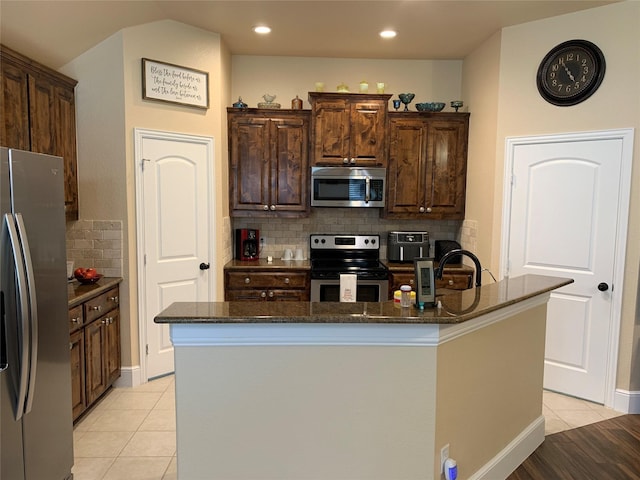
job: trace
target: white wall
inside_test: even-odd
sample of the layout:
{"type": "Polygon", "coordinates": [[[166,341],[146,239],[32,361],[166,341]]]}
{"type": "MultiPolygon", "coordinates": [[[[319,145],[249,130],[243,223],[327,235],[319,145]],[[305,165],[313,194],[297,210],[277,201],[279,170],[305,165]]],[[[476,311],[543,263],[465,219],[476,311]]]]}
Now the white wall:
{"type": "MultiPolygon", "coordinates": [[[[121,310],[122,360],[124,368],[139,365],[139,342],[137,274],[134,143],[133,128],[144,128],[214,137],[214,171],[217,186],[213,195],[217,214],[216,223],[222,226],[228,197],[227,178],[225,106],[229,90],[229,55],[221,45],[219,35],[172,21],[161,21],[122,30],[72,61],[61,70],[78,81],[77,100],[78,171],[80,202],[80,219],[111,219],[123,221],[123,257],[124,269],[121,287],[121,310]],[[210,108],[206,110],[142,99],[141,61],[143,57],[209,72],[210,108]]],[[[223,289],[222,270],[216,269],[217,294],[221,299],[223,289]]],[[[224,245],[223,228],[218,228],[213,234],[217,244],[224,245]]]]}
{"type": "Polygon", "coordinates": [[[256,107],[258,102],[263,102],[262,96],[266,93],[277,95],[276,102],[281,104],[282,108],[291,108],[291,100],[297,96],[304,101],[303,108],[310,108],[308,100],[308,91],[315,91],[315,82],[325,82],[325,92],[336,92],[338,84],[345,83],[352,93],[357,93],[360,81],[365,80],[369,83],[369,93],[375,93],[375,84],[380,81],[386,84],[385,93],[392,94],[397,98],[397,94],[410,92],[416,95],[409,109],[415,111],[415,103],[420,102],[440,101],[448,103],[446,110],[452,110],[449,106],[450,100],[459,100],[461,93],[461,81],[462,61],[454,60],[386,60],[291,57],[268,57],[235,55],[232,61],[232,96],[234,103],[239,95],[251,107],[256,107]]]}
{"type": "Polygon", "coordinates": [[[640,74],[640,2],[629,1],[502,29],[499,48],[495,38],[490,39],[465,60],[465,92],[472,94],[468,101],[472,106],[471,138],[474,143],[472,161],[481,163],[472,168],[490,171],[495,178],[493,194],[472,187],[466,192],[470,215],[478,214],[480,237],[491,230],[491,264],[497,268],[500,252],[505,138],[512,136],[532,135],[634,127],[636,131],[627,252],[625,269],[617,385],[621,389],[640,390],[640,366],[634,356],[639,355],[640,329],[637,310],[640,257],[640,143],[637,138],[640,121],[640,90],[636,80],[640,74]],[[541,98],[536,88],[536,73],[540,62],[547,52],[557,44],[572,38],[588,39],[598,45],[606,56],[607,70],[603,83],[597,92],[585,102],[571,107],[555,107],[541,98]],[[485,79],[495,76],[495,69],[482,69],[482,60],[488,55],[494,58],[499,49],[499,83],[496,107],[475,108],[484,96],[496,98],[495,84],[485,79]],[[479,126],[495,124],[495,145],[477,142],[479,126]]]}

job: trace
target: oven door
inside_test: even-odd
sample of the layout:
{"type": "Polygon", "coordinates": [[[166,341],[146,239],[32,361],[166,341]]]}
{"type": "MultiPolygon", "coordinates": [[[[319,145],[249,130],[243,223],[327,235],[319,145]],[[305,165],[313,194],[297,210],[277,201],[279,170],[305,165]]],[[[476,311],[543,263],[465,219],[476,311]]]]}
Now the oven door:
{"type": "MultiPolygon", "coordinates": [[[[358,279],[357,284],[356,301],[361,302],[383,302],[388,300],[388,280],[362,280],[358,279]]],[[[339,302],[340,292],[340,279],[311,279],[310,301],[315,302],[322,302],[326,301],[335,302],[339,302]]]]}

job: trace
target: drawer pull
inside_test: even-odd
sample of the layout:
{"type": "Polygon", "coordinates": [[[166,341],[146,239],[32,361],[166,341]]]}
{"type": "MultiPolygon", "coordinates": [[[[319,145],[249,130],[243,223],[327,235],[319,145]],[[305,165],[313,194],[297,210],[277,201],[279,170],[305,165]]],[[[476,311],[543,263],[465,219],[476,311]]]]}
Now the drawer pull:
{"type": "Polygon", "coordinates": [[[269,291],[269,294],[268,294],[270,298],[273,298],[274,297],[274,293],[273,291],[269,291]]]}
{"type": "Polygon", "coordinates": [[[251,280],[250,279],[249,277],[246,277],[244,281],[245,284],[249,284],[251,280]]]}
{"type": "Polygon", "coordinates": [[[109,297],[108,299],[113,302],[117,304],[119,303],[119,297],[117,296],[111,296],[113,297],[109,297]]]}
{"type": "Polygon", "coordinates": [[[91,310],[100,312],[102,310],[102,306],[100,305],[96,306],[90,307],[91,310]]]}
{"type": "Polygon", "coordinates": [[[260,296],[263,298],[266,298],[266,294],[267,296],[266,292],[262,291],[264,292],[261,292],[260,296]]]}
{"type": "Polygon", "coordinates": [[[449,285],[453,285],[454,283],[453,279],[450,279],[448,282],[449,285]]]}
{"type": "Polygon", "coordinates": [[[289,284],[290,282],[290,280],[287,276],[284,280],[284,281],[285,284],[289,284]]]}
{"type": "Polygon", "coordinates": [[[71,319],[71,322],[77,324],[81,323],[81,321],[80,317],[76,317],[71,319]]]}

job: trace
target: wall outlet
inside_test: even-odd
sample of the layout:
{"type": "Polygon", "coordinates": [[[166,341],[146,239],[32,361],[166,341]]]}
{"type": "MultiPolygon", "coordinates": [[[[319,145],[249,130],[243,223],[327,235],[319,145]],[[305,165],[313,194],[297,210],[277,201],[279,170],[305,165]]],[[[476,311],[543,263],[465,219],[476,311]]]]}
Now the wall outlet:
{"type": "Polygon", "coordinates": [[[440,461],[441,465],[441,473],[444,473],[444,465],[445,461],[449,458],[449,450],[450,446],[451,445],[447,444],[441,448],[441,457],[440,461]]]}

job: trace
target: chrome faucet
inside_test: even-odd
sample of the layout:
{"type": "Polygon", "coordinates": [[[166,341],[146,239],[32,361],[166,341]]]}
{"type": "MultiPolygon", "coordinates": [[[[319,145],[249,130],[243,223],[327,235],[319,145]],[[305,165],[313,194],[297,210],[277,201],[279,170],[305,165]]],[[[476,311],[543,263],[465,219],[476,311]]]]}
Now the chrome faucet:
{"type": "Polygon", "coordinates": [[[479,260],[476,255],[471,252],[467,250],[461,249],[455,249],[449,251],[443,255],[439,262],[438,268],[435,273],[435,279],[441,279],[443,273],[444,267],[449,260],[454,256],[459,255],[464,255],[469,257],[474,262],[476,271],[475,276],[475,286],[477,287],[481,286],[481,276],[482,268],[479,260]]]}

